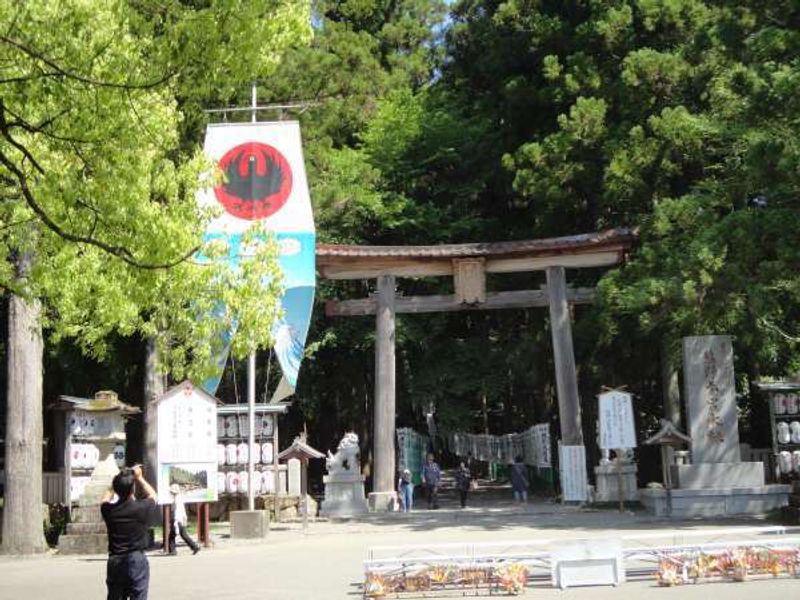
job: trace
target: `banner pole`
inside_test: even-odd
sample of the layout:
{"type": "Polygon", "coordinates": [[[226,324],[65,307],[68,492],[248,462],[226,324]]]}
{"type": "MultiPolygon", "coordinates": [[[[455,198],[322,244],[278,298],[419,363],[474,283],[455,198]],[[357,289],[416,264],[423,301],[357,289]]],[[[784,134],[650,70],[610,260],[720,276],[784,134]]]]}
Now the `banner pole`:
{"type": "MultiPolygon", "coordinates": [[[[250,353],[248,360],[248,418],[249,424],[248,435],[249,455],[248,468],[248,511],[255,511],[255,499],[254,482],[255,460],[254,454],[255,438],[255,413],[256,391],[256,358],[255,351],[250,353]]],[[[257,119],[257,88],[255,80],[251,89],[251,103],[252,109],[251,120],[254,124],[257,119]]]]}
{"type": "Polygon", "coordinates": [[[254,488],[255,454],[254,450],[255,442],[255,403],[256,357],[255,352],[251,352],[248,359],[248,442],[249,446],[248,459],[248,511],[255,511],[255,492],[254,488]]]}
{"type": "Polygon", "coordinates": [[[252,109],[251,118],[251,122],[256,123],[257,121],[257,89],[256,82],[253,81],[251,91],[251,111],[252,109]]]}

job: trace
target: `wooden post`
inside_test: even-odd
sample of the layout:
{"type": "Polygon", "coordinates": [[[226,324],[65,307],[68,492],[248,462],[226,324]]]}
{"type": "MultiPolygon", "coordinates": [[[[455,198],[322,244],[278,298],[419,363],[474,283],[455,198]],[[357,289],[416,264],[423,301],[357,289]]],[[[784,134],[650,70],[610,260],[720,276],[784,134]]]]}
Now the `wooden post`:
{"type": "Polygon", "coordinates": [[[202,544],[205,548],[211,546],[210,531],[210,508],[208,503],[203,502],[198,504],[197,509],[197,527],[198,543],[202,544]]]}
{"type": "Polygon", "coordinates": [[[562,443],[566,445],[583,445],[583,437],[581,423],[581,412],[579,398],[569,310],[567,298],[565,271],[564,267],[547,267],[546,272],[549,300],[550,322],[553,346],[562,443]]]}
{"type": "MultiPolygon", "coordinates": [[[[395,277],[391,275],[381,275],[377,281],[376,349],[375,368],[374,439],[373,493],[382,494],[391,494],[394,490],[395,460],[395,294],[395,277]]],[[[373,508],[382,509],[373,502],[373,508]]]]}
{"type": "MultiPolygon", "coordinates": [[[[303,513],[303,529],[305,535],[308,525],[308,520],[307,477],[307,469],[308,459],[304,457],[301,460],[301,492],[300,507],[303,513]]],[[[288,478],[288,471],[287,476],[288,478]]]]}
{"type": "Polygon", "coordinates": [[[169,553],[169,538],[171,530],[173,526],[172,511],[172,507],[169,503],[162,506],[162,521],[163,525],[162,530],[162,543],[163,553],[169,553]]]}
{"type": "Polygon", "coordinates": [[[622,460],[624,449],[616,449],[616,463],[618,491],[619,509],[619,513],[624,513],[624,490],[623,471],[622,469],[623,465],[622,460]]]}
{"type": "Polygon", "coordinates": [[[278,425],[278,414],[273,412],[273,459],[274,503],[273,507],[274,511],[274,522],[280,522],[280,506],[279,502],[280,490],[280,477],[278,456],[279,450],[278,444],[279,440],[278,425]]]}

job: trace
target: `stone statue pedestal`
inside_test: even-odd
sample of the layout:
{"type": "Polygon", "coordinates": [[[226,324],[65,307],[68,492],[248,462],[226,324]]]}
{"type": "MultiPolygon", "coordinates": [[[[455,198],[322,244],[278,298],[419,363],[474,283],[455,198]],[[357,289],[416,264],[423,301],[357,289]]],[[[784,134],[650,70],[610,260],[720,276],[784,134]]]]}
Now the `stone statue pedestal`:
{"type": "Polygon", "coordinates": [[[364,476],[357,472],[341,471],[323,477],[325,489],[325,498],[320,506],[320,515],[329,517],[350,516],[366,513],[368,509],[364,488],[364,476]]]}
{"type": "Polygon", "coordinates": [[[91,478],[78,502],[78,506],[72,510],[71,522],[67,524],[66,532],[59,537],[58,550],[60,554],[101,554],[107,552],[108,544],[106,529],[100,510],[100,504],[114,477],[119,471],[112,451],[106,455],[105,459],[99,462],[94,469],[91,478]]]}
{"type": "MultiPolygon", "coordinates": [[[[612,463],[598,465],[594,469],[596,480],[596,488],[595,501],[600,502],[619,502],[619,476],[617,465],[612,463]]],[[[621,467],[623,484],[622,488],[624,501],[638,501],[639,497],[637,485],[637,467],[635,463],[624,463],[621,467]]]]}

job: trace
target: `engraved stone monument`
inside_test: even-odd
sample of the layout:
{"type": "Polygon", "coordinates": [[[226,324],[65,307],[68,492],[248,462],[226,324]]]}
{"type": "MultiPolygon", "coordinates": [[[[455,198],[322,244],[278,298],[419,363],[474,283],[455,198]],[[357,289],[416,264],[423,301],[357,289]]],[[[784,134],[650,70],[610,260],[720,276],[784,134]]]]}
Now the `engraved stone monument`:
{"type": "Polygon", "coordinates": [[[691,440],[691,463],[670,465],[671,479],[677,489],[644,489],[639,492],[641,502],[655,514],[684,517],[744,514],[760,514],[788,503],[789,485],[765,485],[763,462],[741,462],[740,455],[732,341],[730,335],[688,337],[683,339],[684,389],[688,427],[691,440]]]}
{"type": "Polygon", "coordinates": [[[734,375],[732,342],[730,336],[698,336],[683,338],[683,349],[685,398],[691,445],[692,464],[673,466],[673,479],[679,488],[698,489],[721,487],[759,487],[764,485],[764,468],[761,462],[740,462],[738,422],[734,375]]]}

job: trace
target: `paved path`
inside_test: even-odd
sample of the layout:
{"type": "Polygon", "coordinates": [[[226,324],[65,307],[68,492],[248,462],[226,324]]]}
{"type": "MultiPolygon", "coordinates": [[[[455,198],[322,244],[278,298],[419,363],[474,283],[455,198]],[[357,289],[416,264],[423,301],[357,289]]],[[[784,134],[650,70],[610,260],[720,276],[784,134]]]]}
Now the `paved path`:
{"type": "MultiPolygon", "coordinates": [[[[156,553],[151,556],[151,600],[197,600],[202,598],[248,600],[317,600],[359,598],[364,561],[369,546],[539,539],[559,539],[617,536],[636,533],[651,533],[702,531],[712,540],[722,528],[766,525],[763,521],[747,520],[668,522],[640,514],[621,514],[611,511],[586,511],[549,504],[531,504],[523,511],[506,503],[498,508],[452,509],[368,517],[362,521],[313,523],[305,535],[298,524],[275,524],[267,540],[256,542],[232,540],[218,534],[215,546],[193,557],[185,547],[177,557],[166,557],[156,553]]],[[[104,579],[105,557],[46,556],[26,559],[0,558],[0,599],[63,600],[85,600],[105,597],[104,579]]],[[[800,580],[780,579],[733,584],[721,583],[666,589],[657,588],[652,580],[630,582],[618,588],[586,588],[563,591],[535,586],[527,595],[544,599],[598,599],[658,598],[707,599],[709,594],[718,594],[726,600],[788,600],[800,597],[800,580]]]]}

